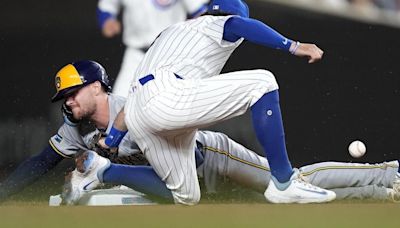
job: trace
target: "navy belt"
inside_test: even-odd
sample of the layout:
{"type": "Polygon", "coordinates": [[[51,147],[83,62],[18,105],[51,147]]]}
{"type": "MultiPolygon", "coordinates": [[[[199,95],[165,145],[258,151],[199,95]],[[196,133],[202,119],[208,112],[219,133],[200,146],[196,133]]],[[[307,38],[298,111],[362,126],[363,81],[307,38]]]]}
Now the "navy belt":
{"type": "MultiPolygon", "coordinates": [[[[143,77],[139,79],[139,81],[141,85],[145,85],[148,82],[154,79],[155,79],[154,75],[150,74],[148,75],[143,77]]],[[[176,78],[180,79],[184,79],[178,75],[174,73],[176,77],[176,78]]]]}

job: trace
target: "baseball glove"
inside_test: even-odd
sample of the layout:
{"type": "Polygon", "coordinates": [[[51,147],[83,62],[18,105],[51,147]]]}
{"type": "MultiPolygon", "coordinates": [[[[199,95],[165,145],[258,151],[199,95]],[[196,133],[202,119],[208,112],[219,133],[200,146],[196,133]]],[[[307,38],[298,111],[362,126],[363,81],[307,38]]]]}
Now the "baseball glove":
{"type": "Polygon", "coordinates": [[[114,149],[104,148],[98,143],[101,138],[106,137],[106,134],[102,132],[98,132],[100,133],[95,134],[91,140],[89,144],[89,149],[94,151],[100,155],[101,156],[109,159],[112,161],[118,157],[118,149],[115,150],[115,147],[114,149]]]}
{"type": "Polygon", "coordinates": [[[89,146],[90,148],[89,149],[94,151],[99,154],[99,155],[107,158],[113,163],[119,164],[134,165],[149,165],[149,164],[143,153],[139,152],[128,156],[118,156],[118,148],[115,152],[115,148],[111,150],[112,149],[106,149],[100,146],[98,142],[101,138],[106,137],[106,133],[99,132],[98,134],[94,135],[91,141],[89,146]]]}

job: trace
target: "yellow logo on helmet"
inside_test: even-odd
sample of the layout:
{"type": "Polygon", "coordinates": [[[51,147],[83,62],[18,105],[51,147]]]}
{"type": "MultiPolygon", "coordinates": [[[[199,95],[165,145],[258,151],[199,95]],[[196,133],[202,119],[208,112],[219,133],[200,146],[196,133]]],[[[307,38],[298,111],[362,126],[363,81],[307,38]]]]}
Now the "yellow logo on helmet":
{"type": "Polygon", "coordinates": [[[58,92],[59,90],[59,89],[61,86],[61,80],[59,76],[56,76],[55,83],[55,85],[58,92]]]}
{"type": "Polygon", "coordinates": [[[71,64],[69,64],[65,66],[56,74],[55,83],[57,92],[75,86],[84,84],[78,72],[75,67],[71,64]]]}

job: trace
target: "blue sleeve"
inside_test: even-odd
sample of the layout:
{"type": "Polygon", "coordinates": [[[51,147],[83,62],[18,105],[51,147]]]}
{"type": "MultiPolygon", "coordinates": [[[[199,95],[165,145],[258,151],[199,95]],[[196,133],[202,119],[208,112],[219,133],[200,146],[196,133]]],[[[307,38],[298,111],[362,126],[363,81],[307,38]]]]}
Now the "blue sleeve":
{"type": "Polygon", "coordinates": [[[100,10],[101,9],[97,8],[97,20],[99,28],[102,29],[106,20],[112,17],[116,17],[114,15],[108,12],[100,10]]]}
{"type": "Polygon", "coordinates": [[[241,38],[243,38],[253,43],[276,49],[280,49],[288,51],[292,43],[292,41],[283,36],[265,24],[257,20],[253,19],[234,16],[227,20],[224,26],[224,30],[223,39],[230,42],[235,42],[241,38]]]}
{"type": "Polygon", "coordinates": [[[26,160],[15,169],[7,179],[0,184],[0,201],[1,201],[7,198],[11,195],[17,193],[25,188],[58,164],[64,158],[58,154],[49,144],[42,152],[26,160]]]}

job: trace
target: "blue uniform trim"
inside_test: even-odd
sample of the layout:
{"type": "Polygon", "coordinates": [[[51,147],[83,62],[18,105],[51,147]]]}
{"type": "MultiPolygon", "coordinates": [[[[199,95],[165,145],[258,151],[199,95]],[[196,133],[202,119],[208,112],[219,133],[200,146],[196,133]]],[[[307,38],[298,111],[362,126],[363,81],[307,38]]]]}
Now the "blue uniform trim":
{"type": "Polygon", "coordinates": [[[280,49],[288,51],[293,41],[288,39],[270,27],[263,23],[255,19],[233,16],[226,21],[224,28],[223,39],[230,42],[235,42],[241,38],[243,38],[253,43],[276,49],[280,49]]]}
{"type": "Polygon", "coordinates": [[[197,168],[204,163],[204,157],[199,148],[197,147],[195,147],[195,156],[196,168],[197,168]]]}
{"type": "Polygon", "coordinates": [[[105,144],[111,148],[115,148],[118,147],[118,146],[128,131],[121,131],[113,127],[112,127],[109,134],[108,135],[105,140],[105,144]]]}
{"type": "Polygon", "coordinates": [[[154,79],[154,76],[150,74],[151,75],[148,75],[139,79],[139,81],[141,85],[145,85],[148,81],[150,81],[154,79]]]}
{"type": "MultiPolygon", "coordinates": [[[[139,79],[139,81],[141,85],[145,85],[148,82],[155,79],[154,75],[150,74],[148,75],[143,77],[139,79]]],[[[175,77],[178,79],[183,79],[182,77],[174,73],[175,77]]]]}
{"type": "Polygon", "coordinates": [[[110,18],[114,18],[116,17],[112,14],[108,12],[100,10],[98,7],[96,11],[97,16],[97,20],[99,28],[102,29],[104,25],[105,22],[110,18]]]}

